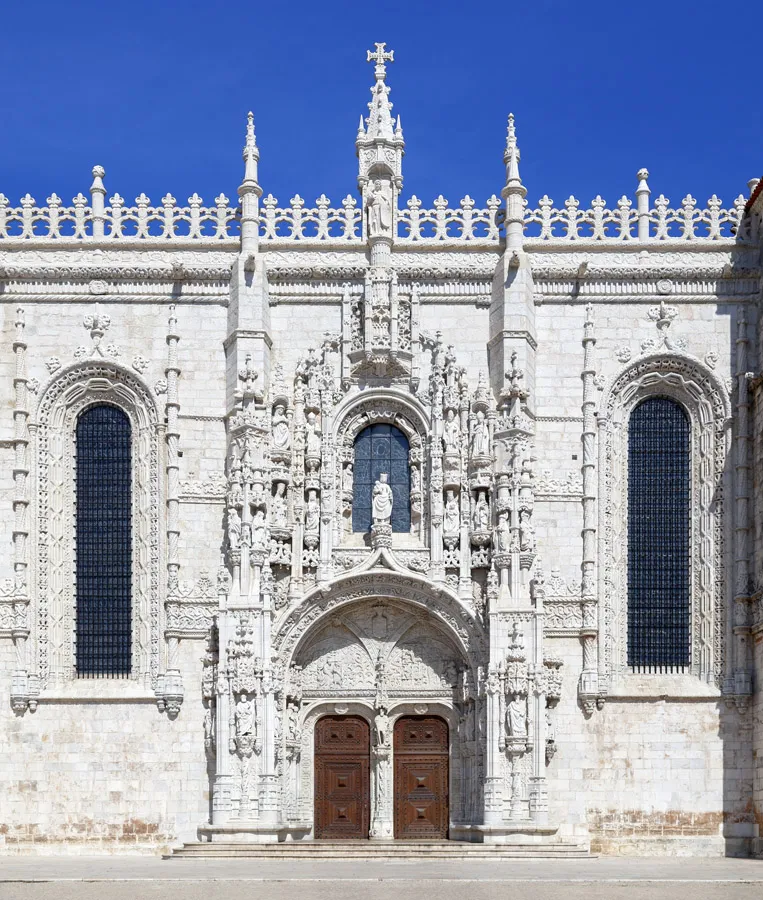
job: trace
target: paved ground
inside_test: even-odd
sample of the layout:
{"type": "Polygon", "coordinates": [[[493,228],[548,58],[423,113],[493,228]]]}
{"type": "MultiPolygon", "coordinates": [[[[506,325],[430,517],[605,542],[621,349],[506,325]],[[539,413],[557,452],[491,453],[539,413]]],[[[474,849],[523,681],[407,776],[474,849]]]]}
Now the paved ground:
{"type": "Polygon", "coordinates": [[[0,900],[143,900],[221,900],[234,897],[251,900],[405,900],[415,897],[431,900],[601,900],[763,900],[763,860],[701,859],[602,859],[559,861],[553,860],[384,862],[276,860],[163,860],[143,857],[5,857],[0,857],[0,900]]]}

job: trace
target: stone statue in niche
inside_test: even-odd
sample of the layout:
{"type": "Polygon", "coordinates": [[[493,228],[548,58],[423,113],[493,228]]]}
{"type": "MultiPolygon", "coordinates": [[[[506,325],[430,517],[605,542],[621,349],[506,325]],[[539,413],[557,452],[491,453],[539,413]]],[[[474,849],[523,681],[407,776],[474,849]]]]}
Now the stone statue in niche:
{"type": "Polygon", "coordinates": [[[311,489],[308,493],[308,497],[305,509],[305,535],[318,535],[320,522],[320,504],[318,499],[317,490],[311,489]]]}
{"type": "Polygon", "coordinates": [[[265,532],[266,528],[265,513],[261,508],[256,510],[253,519],[251,527],[252,531],[252,546],[257,547],[262,547],[265,543],[265,532]]]}
{"type": "Polygon", "coordinates": [[[490,512],[484,491],[479,491],[472,519],[473,529],[476,531],[485,531],[489,528],[490,520],[490,512]]]}
{"type": "Polygon", "coordinates": [[[345,493],[351,494],[353,489],[353,464],[348,464],[343,471],[342,482],[342,488],[345,493]]]}
{"type": "Polygon", "coordinates": [[[274,527],[283,528],[287,527],[287,509],[286,486],[285,482],[277,482],[275,494],[272,498],[270,507],[271,521],[274,527]]]}
{"type": "Polygon", "coordinates": [[[483,411],[479,410],[476,414],[476,419],[473,430],[471,446],[471,452],[473,457],[481,457],[490,456],[490,441],[488,425],[483,411]]]}
{"type": "Polygon", "coordinates": [[[293,743],[297,743],[300,737],[299,722],[299,708],[296,704],[290,703],[287,707],[287,740],[293,743]]]}
{"type": "Polygon", "coordinates": [[[374,728],[376,744],[377,748],[383,748],[388,746],[391,736],[389,716],[387,714],[386,709],[382,708],[377,711],[374,721],[374,728]]]}
{"type": "Polygon", "coordinates": [[[381,180],[375,180],[373,190],[369,195],[367,202],[368,220],[368,233],[370,237],[391,236],[392,226],[392,206],[388,190],[381,180]]]}
{"type": "Polygon", "coordinates": [[[306,431],[306,455],[313,457],[320,457],[321,443],[320,431],[315,412],[311,411],[307,414],[306,431]]]}
{"type": "Polygon", "coordinates": [[[524,552],[530,552],[535,550],[535,531],[530,519],[530,511],[526,509],[520,509],[519,514],[519,532],[520,550],[524,552]]]}
{"type": "Polygon", "coordinates": [[[506,725],[508,733],[512,737],[527,737],[526,699],[520,695],[513,695],[512,700],[508,703],[506,713],[506,725]]]}
{"type": "Polygon", "coordinates": [[[450,489],[446,493],[443,521],[443,532],[446,534],[458,534],[460,525],[460,518],[458,501],[456,498],[454,490],[450,489]]]}
{"type": "Polygon", "coordinates": [[[238,737],[243,737],[249,735],[254,736],[255,732],[255,705],[254,700],[245,693],[242,693],[236,705],[235,714],[235,719],[236,733],[238,737]]]}
{"type": "Polygon", "coordinates": [[[420,471],[417,465],[413,465],[410,470],[411,476],[411,492],[419,492],[421,489],[421,478],[420,471]]]}
{"type": "Polygon", "coordinates": [[[291,446],[291,439],[288,420],[285,414],[285,407],[281,404],[277,404],[274,409],[272,420],[272,444],[274,449],[282,451],[289,450],[291,446]]]}
{"type": "Polygon", "coordinates": [[[458,453],[460,450],[460,428],[453,409],[448,409],[446,419],[443,428],[443,439],[444,449],[446,453],[458,453]]]}
{"type": "Polygon", "coordinates": [[[499,514],[496,532],[497,551],[502,553],[509,552],[510,546],[510,530],[508,522],[508,515],[505,511],[499,514]]]}
{"type": "Polygon", "coordinates": [[[388,483],[388,473],[381,473],[374,485],[372,497],[372,504],[373,520],[374,524],[390,524],[393,501],[392,489],[388,483]]]}
{"type": "Polygon", "coordinates": [[[239,513],[235,506],[230,506],[227,512],[227,524],[228,540],[230,548],[234,550],[239,548],[241,543],[241,518],[239,513]]]}

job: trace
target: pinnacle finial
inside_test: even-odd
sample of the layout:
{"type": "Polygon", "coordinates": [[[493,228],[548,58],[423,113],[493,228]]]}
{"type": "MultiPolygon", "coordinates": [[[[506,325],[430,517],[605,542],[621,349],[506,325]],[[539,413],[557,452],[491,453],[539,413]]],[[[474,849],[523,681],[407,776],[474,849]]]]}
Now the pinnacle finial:
{"type": "Polygon", "coordinates": [[[257,162],[259,159],[259,153],[256,142],[253,112],[249,110],[247,117],[246,138],[243,153],[243,157],[245,164],[244,184],[257,184],[257,162]]]}
{"type": "Polygon", "coordinates": [[[514,116],[512,112],[508,116],[506,146],[504,157],[507,177],[504,195],[507,189],[518,191],[524,190],[519,172],[520,152],[517,142],[514,116]]]}
{"type": "Polygon", "coordinates": [[[385,61],[394,62],[394,51],[385,51],[386,43],[377,43],[375,45],[375,51],[367,51],[367,62],[375,61],[375,75],[377,80],[383,81],[386,75],[386,70],[385,61]]]}

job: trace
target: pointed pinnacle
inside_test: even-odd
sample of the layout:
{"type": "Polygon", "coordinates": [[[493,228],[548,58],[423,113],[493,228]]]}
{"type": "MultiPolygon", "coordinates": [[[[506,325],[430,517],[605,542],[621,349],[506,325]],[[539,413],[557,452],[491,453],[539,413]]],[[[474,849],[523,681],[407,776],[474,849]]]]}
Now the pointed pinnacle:
{"type": "Polygon", "coordinates": [[[358,135],[362,135],[365,134],[364,118],[362,114],[360,116],[358,130],[358,135]]]}
{"type": "Polygon", "coordinates": [[[254,127],[254,121],[253,112],[249,111],[247,115],[246,144],[246,148],[255,147],[256,143],[254,127]]]}
{"type": "Polygon", "coordinates": [[[399,114],[396,119],[396,124],[395,133],[397,137],[402,137],[402,133],[401,118],[399,114]]]}
{"type": "Polygon", "coordinates": [[[521,179],[519,173],[519,169],[520,153],[517,142],[514,115],[510,113],[508,117],[506,147],[504,155],[504,162],[507,168],[507,185],[521,185],[521,179]]]}

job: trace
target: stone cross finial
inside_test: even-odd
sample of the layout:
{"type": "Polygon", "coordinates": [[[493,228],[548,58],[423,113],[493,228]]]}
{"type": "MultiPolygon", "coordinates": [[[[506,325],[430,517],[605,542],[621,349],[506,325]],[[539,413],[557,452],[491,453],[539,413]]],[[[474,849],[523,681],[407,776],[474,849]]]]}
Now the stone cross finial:
{"type": "Polygon", "coordinates": [[[243,383],[245,392],[250,394],[255,392],[255,383],[260,375],[254,368],[252,364],[252,353],[246,353],[245,364],[239,371],[239,377],[243,383]]]}
{"type": "Polygon", "coordinates": [[[375,43],[376,51],[367,51],[367,62],[375,61],[375,75],[378,80],[384,80],[386,73],[385,61],[394,62],[394,51],[385,51],[386,43],[379,43],[375,43]]]}

